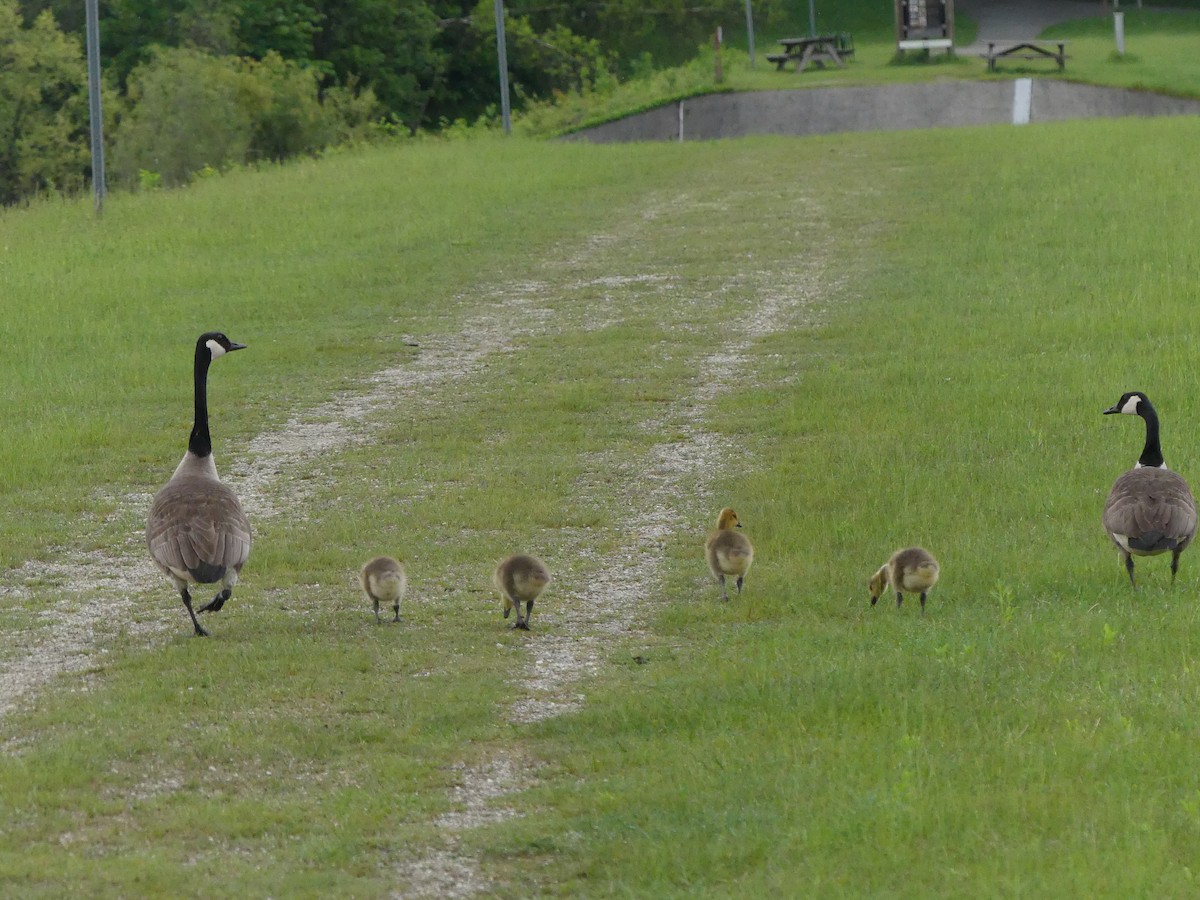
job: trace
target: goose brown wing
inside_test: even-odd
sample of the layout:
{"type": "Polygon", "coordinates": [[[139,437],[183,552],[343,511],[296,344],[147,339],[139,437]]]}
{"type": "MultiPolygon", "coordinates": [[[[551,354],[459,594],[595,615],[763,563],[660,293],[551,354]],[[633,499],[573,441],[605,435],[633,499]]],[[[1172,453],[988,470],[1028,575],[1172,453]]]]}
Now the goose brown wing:
{"type": "MultiPolygon", "coordinates": [[[[1119,534],[1130,538],[1131,547],[1145,539],[1166,549],[1190,542],[1197,530],[1197,511],[1193,496],[1185,480],[1175,472],[1157,468],[1138,468],[1126,472],[1116,480],[1106,503],[1103,515],[1104,526],[1110,534],[1119,534]]],[[[1153,549],[1149,545],[1136,549],[1153,549]]]]}
{"type": "Polygon", "coordinates": [[[251,542],[250,525],[234,492],[221,482],[203,478],[175,478],[161,489],[152,503],[146,533],[147,542],[152,556],[161,566],[177,570],[218,572],[212,580],[218,580],[225,569],[239,570],[248,559],[251,542]]]}

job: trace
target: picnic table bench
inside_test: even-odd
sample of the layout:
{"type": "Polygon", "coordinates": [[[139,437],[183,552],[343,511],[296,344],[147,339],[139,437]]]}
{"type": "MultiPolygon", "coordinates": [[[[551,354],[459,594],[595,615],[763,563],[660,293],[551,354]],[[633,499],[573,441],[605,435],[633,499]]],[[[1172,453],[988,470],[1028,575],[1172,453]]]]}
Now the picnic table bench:
{"type": "Polygon", "coordinates": [[[810,62],[822,68],[827,60],[842,68],[846,59],[854,55],[852,36],[846,33],[800,38],[785,38],[777,41],[784,49],[782,53],[767,54],[767,60],[776,64],[777,70],[783,71],[789,63],[794,63],[796,72],[803,72],[810,62]]]}
{"type": "Polygon", "coordinates": [[[1059,41],[1033,41],[1011,42],[989,41],[987,45],[987,71],[995,71],[997,58],[1017,58],[1030,60],[1053,59],[1057,62],[1059,71],[1064,71],[1067,57],[1065,51],[1066,40],[1059,41]],[[1057,46],[1057,51],[1052,50],[1048,45],[1057,46]]]}

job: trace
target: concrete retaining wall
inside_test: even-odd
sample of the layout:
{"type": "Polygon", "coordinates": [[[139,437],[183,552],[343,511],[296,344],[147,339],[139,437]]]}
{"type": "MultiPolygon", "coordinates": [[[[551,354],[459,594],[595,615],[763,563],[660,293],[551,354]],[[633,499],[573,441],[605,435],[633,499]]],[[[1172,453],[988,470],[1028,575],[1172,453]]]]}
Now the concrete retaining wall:
{"type": "MultiPolygon", "coordinates": [[[[718,94],[684,100],[565,136],[564,140],[606,143],[634,141],[705,140],[758,134],[809,135],[853,131],[893,130],[1012,123],[1017,81],[975,81],[718,94]]],[[[1033,80],[1029,121],[1059,121],[1078,118],[1174,115],[1200,115],[1200,100],[1189,100],[1136,91],[1098,87],[1051,80],[1033,80]]]]}

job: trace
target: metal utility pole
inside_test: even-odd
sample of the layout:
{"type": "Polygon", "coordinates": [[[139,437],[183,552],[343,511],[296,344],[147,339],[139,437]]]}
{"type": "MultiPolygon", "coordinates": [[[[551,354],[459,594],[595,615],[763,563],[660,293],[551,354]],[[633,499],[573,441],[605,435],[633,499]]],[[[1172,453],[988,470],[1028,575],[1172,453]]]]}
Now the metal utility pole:
{"type": "Polygon", "coordinates": [[[98,0],[85,0],[86,12],[86,34],[92,174],[92,179],[96,215],[102,214],[104,197],[106,193],[99,53],[98,0]]]}
{"type": "Polygon", "coordinates": [[[505,135],[511,134],[511,121],[507,58],[505,36],[504,13],[503,0],[494,0],[495,9],[501,102],[502,119],[505,135]]]}
{"type": "Polygon", "coordinates": [[[748,40],[749,61],[751,69],[755,69],[755,44],[753,18],[751,4],[751,0],[745,0],[745,6],[748,40]]]}
{"type": "Polygon", "coordinates": [[[808,4],[809,12],[809,37],[816,37],[816,23],[815,0],[809,0],[808,4]]]}

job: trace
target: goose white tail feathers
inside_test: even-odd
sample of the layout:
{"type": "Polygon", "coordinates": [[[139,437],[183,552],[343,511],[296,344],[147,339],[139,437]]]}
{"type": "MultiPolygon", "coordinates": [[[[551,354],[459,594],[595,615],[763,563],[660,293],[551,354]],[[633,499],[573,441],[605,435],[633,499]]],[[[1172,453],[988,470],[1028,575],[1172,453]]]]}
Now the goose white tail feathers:
{"type": "Polygon", "coordinates": [[[196,619],[188,584],[221,584],[220,592],[198,612],[218,612],[230,596],[250,552],[252,531],[234,490],[220,481],[213,458],[207,406],[207,376],[211,362],[229,352],[245,348],[217,331],[200,335],[193,354],[194,422],[187,451],[168,482],[159,490],[151,504],[146,527],[147,546],[156,565],[171,579],[179,593],[198,637],[209,634],[196,619]]]}
{"type": "Polygon", "coordinates": [[[393,622],[400,622],[400,604],[406,593],[407,585],[406,571],[401,561],[387,556],[378,556],[367,562],[360,571],[360,585],[364,594],[372,603],[377,623],[381,623],[380,612],[381,604],[391,605],[394,613],[393,622]]]}
{"type": "Polygon", "coordinates": [[[885,564],[876,571],[868,583],[872,607],[890,586],[895,592],[898,608],[902,603],[904,592],[919,594],[922,614],[924,614],[927,594],[937,584],[940,574],[940,565],[928,551],[920,547],[908,547],[894,552],[885,564]]]}
{"type": "Polygon", "coordinates": [[[754,552],[751,542],[745,535],[733,529],[742,527],[739,517],[732,508],[726,507],[721,510],[717,520],[716,529],[710,533],[705,546],[706,556],[710,569],[720,586],[723,600],[729,600],[726,585],[726,576],[734,577],[737,592],[740,596],[745,578],[753,562],[754,552]]]}
{"type": "Polygon", "coordinates": [[[1131,583],[1136,588],[1133,557],[1171,553],[1171,576],[1173,581],[1177,573],[1180,555],[1191,543],[1197,531],[1197,507],[1188,483],[1183,477],[1167,469],[1161,448],[1159,419],[1156,411],[1146,395],[1139,391],[1126,392],[1114,406],[1104,410],[1104,414],[1140,415],[1145,424],[1145,445],[1135,466],[1118,477],[1110,490],[1102,516],[1103,525],[1123,561],[1131,583]]]}

